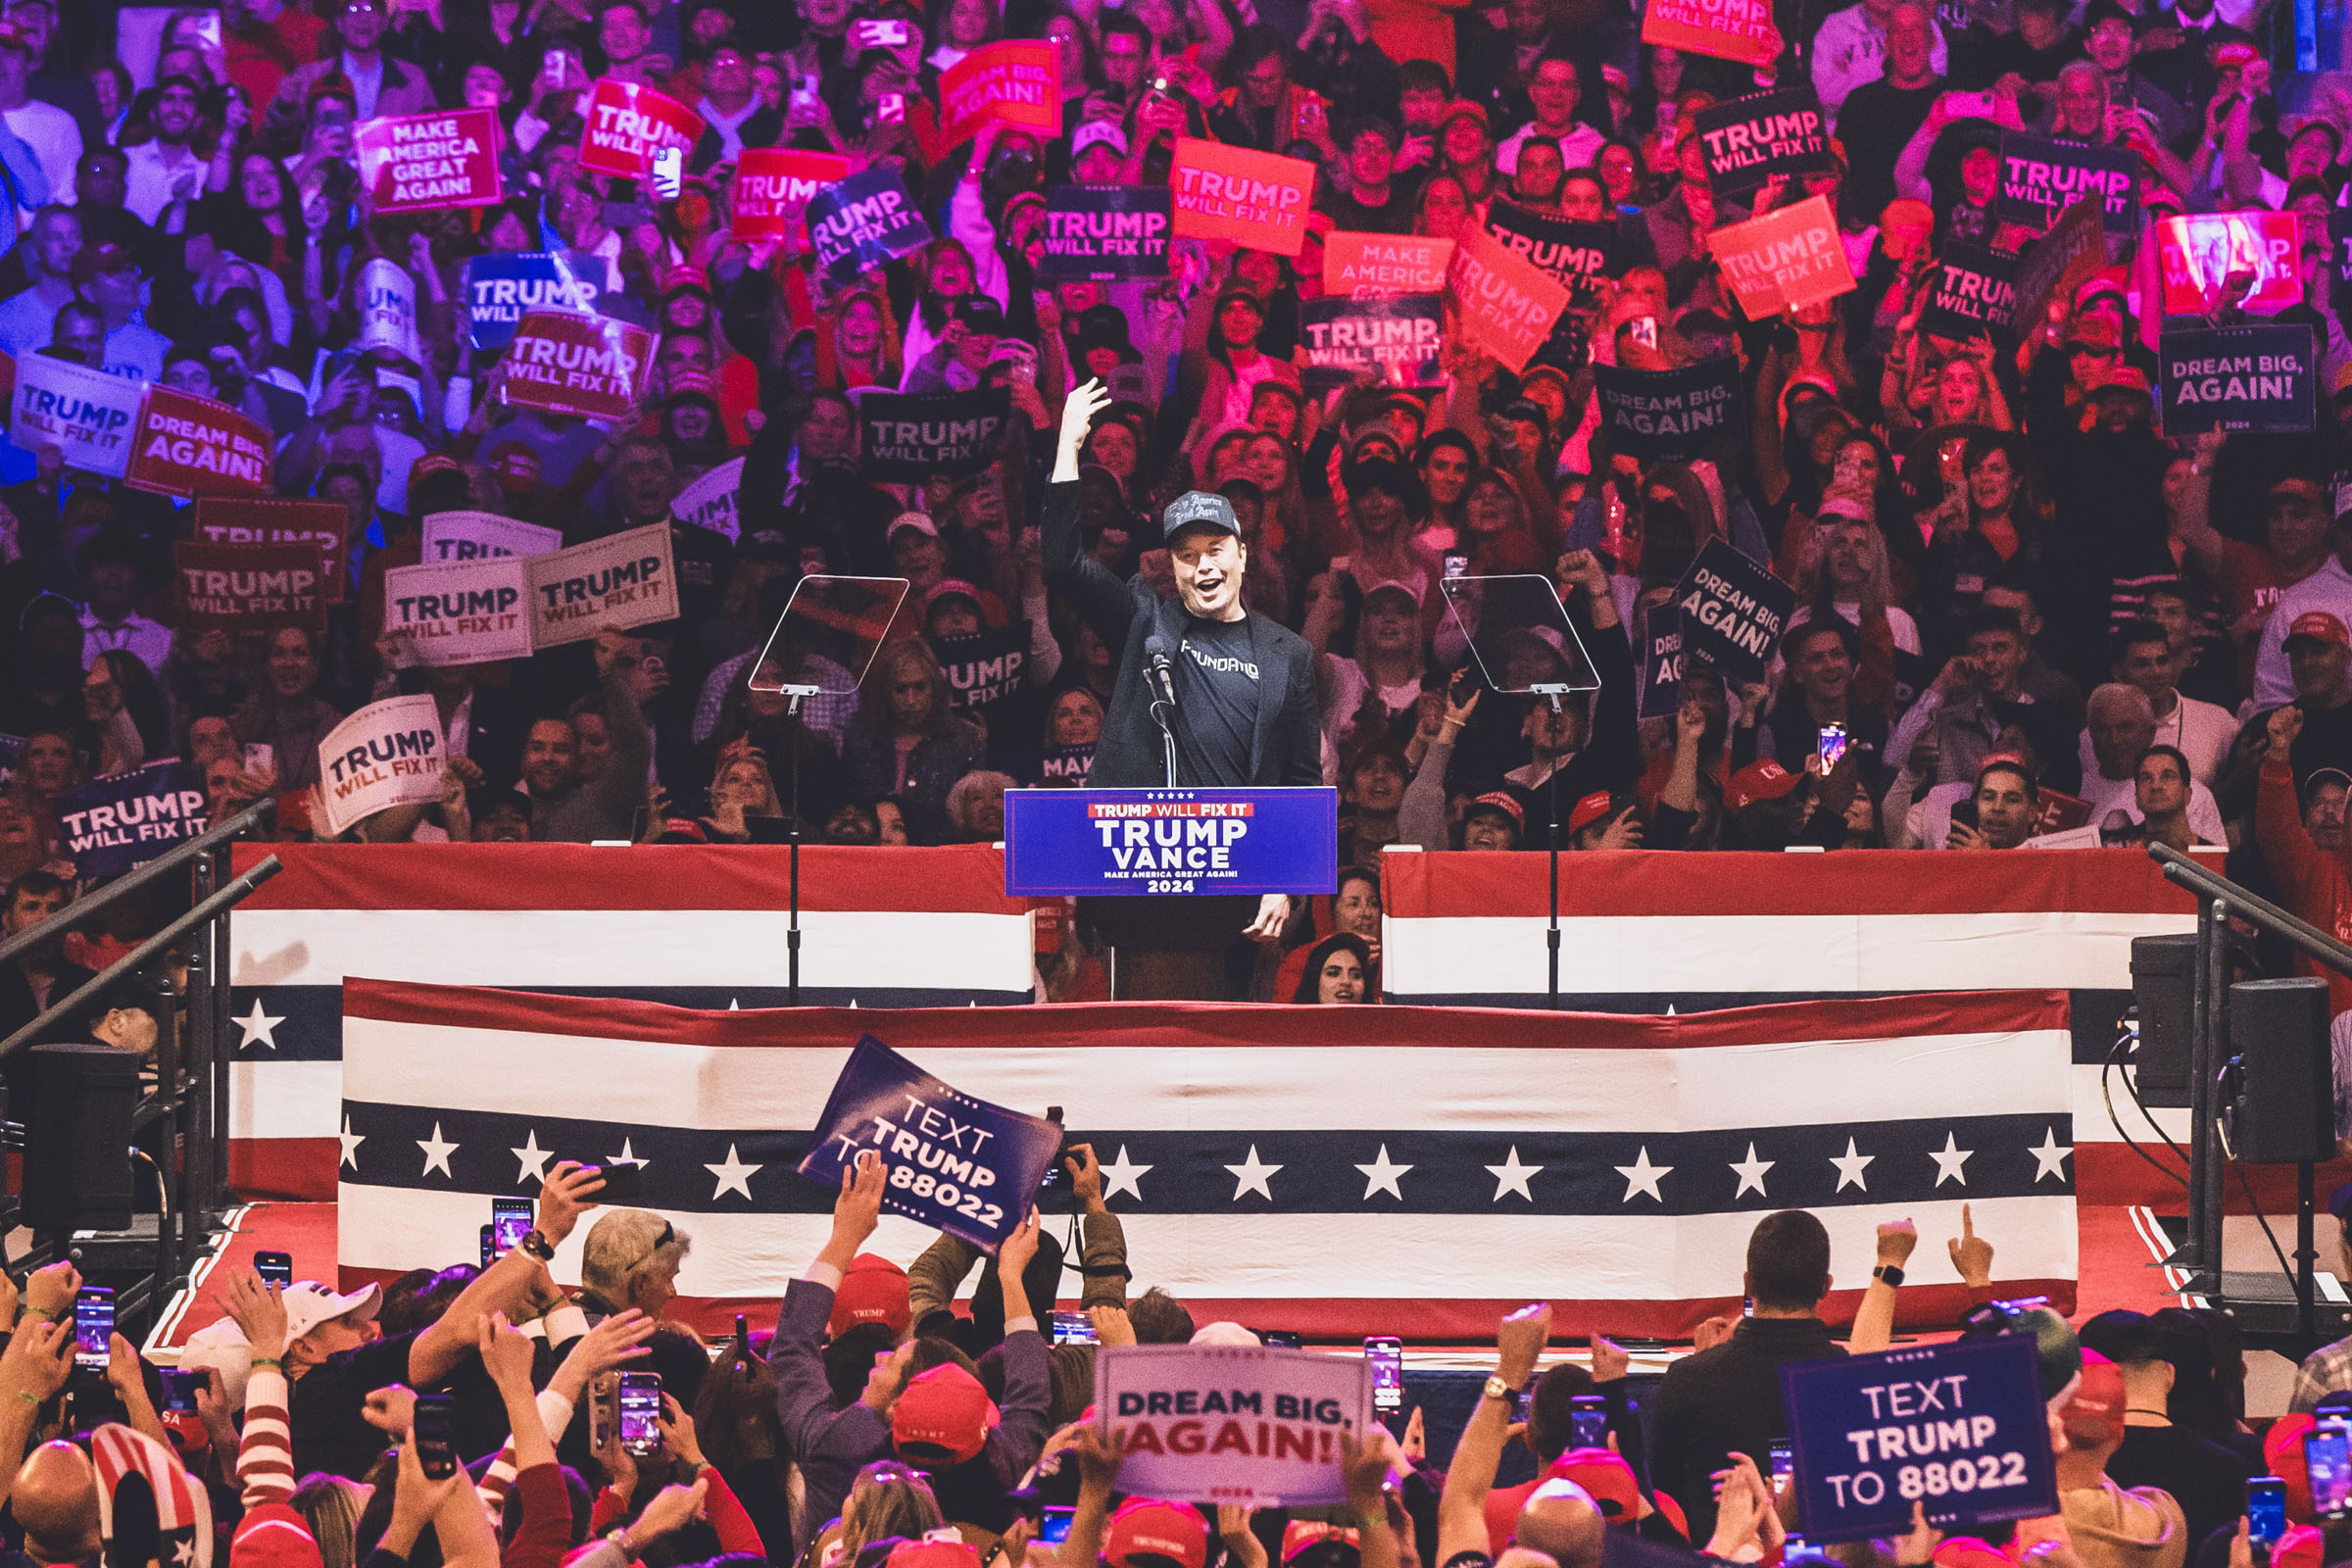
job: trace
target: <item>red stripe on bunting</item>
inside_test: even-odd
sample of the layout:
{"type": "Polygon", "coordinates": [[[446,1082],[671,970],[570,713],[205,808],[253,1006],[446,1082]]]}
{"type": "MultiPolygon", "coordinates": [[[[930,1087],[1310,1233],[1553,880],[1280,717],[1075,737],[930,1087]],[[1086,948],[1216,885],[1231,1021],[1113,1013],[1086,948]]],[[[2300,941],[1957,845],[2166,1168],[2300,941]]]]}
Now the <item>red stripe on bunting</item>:
{"type": "MultiPolygon", "coordinates": [[[[2162,877],[2154,861],[2138,851],[2118,849],[1981,855],[1853,852],[1814,855],[1651,852],[1569,856],[1562,867],[1560,907],[1563,918],[1604,916],[1954,914],[2056,911],[2194,914],[2194,900],[2162,877]]],[[[1391,918],[1544,917],[1548,911],[1545,861],[1539,856],[1468,852],[1385,854],[1381,862],[1385,913],[1391,918]]]]}
{"type": "MultiPolygon", "coordinates": [[[[1000,1026],[1017,1044],[1166,1050],[1215,1045],[1265,1047],[1367,1047],[1657,1050],[2068,1029],[2069,1000],[2065,991],[2005,991],[1781,1004],[1681,1015],[1547,1012],[1523,1009],[1142,1003],[1067,1004],[1053,1008],[1050,1031],[1026,1010],[1000,1026]]],[[[345,1017],[450,1028],[495,1029],[714,1048],[845,1045],[869,1032],[898,1050],[995,1050],[1003,1043],[992,1008],[778,1008],[713,1012],[632,999],[561,997],[490,988],[453,987],[347,977],[342,991],[345,1017]]]]}
{"type": "MultiPolygon", "coordinates": [[[[1524,1298],[1257,1298],[1229,1300],[1182,1295],[1180,1298],[1198,1325],[1226,1319],[1250,1326],[1344,1342],[1369,1334],[1396,1335],[1412,1344],[1493,1343],[1501,1317],[1530,1303],[1524,1298]]],[[[1740,1297],[1705,1299],[1554,1299],[1553,1344],[1592,1334],[1688,1342],[1703,1319],[1741,1313],[1740,1297]]],[[[713,1341],[732,1335],[735,1314],[746,1314],[755,1330],[772,1330],[781,1296],[756,1298],[678,1298],[664,1313],[665,1320],[681,1321],[713,1341]]],[[[1898,1327],[1948,1331],[1974,1304],[1965,1287],[1906,1286],[1898,1294],[1898,1327]]],[[[2075,1310],[2077,1286],[2073,1280],[1996,1280],[2001,1298],[2045,1297],[2064,1314],[2075,1310]]],[[[1861,1299],[1860,1291],[1835,1291],[1823,1303],[1822,1316],[1834,1324],[1849,1323],[1861,1299]]],[[[399,1271],[347,1267],[340,1268],[339,1290],[350,1291],[394,1280],[399,1271]]],[[[1507,1272],[1507,1259],[1497,1259],[1497,1272],[1507,1272]]],[[[1076,1310],[1075,1299],[1059,1304],[1076,1310]]]]}
{"type": "MultiPolygon", "coordinates": [[[[507,911],[576,910],[643,911],[726,909],[781,911],[788,907],[790,848],[783,846],[387,845],[303,845],[260,843],[233,846],[234,867],[240,873],[273,853],[285,867],[239,907],[246,909],[431,909],[507,911]]],[[[1005,898],[1003,853],[990,845],[928,848],[805,846],[799,900],[804,911],[965,912],[1011,915],[1025,912],[1025,902],[1005,898]]]]}

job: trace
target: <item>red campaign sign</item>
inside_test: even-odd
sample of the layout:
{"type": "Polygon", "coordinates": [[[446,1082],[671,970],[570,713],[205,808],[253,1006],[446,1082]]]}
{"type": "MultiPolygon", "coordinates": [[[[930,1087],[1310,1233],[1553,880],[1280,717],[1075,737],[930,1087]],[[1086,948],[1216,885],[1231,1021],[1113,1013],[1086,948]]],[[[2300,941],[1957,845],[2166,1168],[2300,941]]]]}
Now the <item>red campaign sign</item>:
{"type": "Polygon", "coordinates": [[[654,152],[673,146],[688,154],[705,130],[705,122],[691,109],[652,89],[608,78],[597,79],[585,112],[586,122],[579,157],[579,167],[597,172],[639,179],[649,173],[654,152]]]}
{"type": "Polygon", "coordinates": [[[319,500],[209,496],[196,502],[193,514],[192,539],[208,545],[234,546],[307,544],[318,553],[327,604],[343,602],[344,573],[340,568],[348,554],[349,510],[340,502],[319,500]]]}
{"type": "Polygon", "coordinates": [[[848,176],[852,170],[851,159],[837,155],[794,150],[746,148],[740,157],[730,191],[734,207],[733,235],[743,239],[785,239],[803,223],[807,202],[817,190],[848,176]]]}
{"type": "Polygon", "coordinates": [[[2166,316],[2204,315],[2218,287],[2232,273],[2251,273],[2256,281],[2242,304],[2250,314],[2273,314],[2302,301],[2304,289],[2299,273],[2299,218],[2293,212],[2235,212],[2170,217],[2156,224],[2166,316]]]}
{"type": "Polygon", "coordinates": [[[517,405],[599,419],[623,417],[648,389],[655,339],[650,331],[612,318],[534,310],[523,316],[505,362],[507,400],[517,405]]]}
{"type": "Polygon", "coordinates": [[[215,544],[181,541],[175,544],[175,597],[182,630],[260,631],[288,625],[322,626],[325,618],[324,580],[319,554],[308,544],[215,544]]]}
{"type": "Polygon", "coordinates": [[[969,139],[982,124],[992,121],[1055,138],[1060,133],[1062,113],[1059,62],[1056,47],[1051,40],[1005,40],[981,47],[948,70],[940,76],[940,144],[951,149],[969,139]]]}
{"type": "Polygon", "coordinates": [[[355,138],[362,182],[376,213],[436,210],[495,205],[505,199],[497,157],[504,138],[495,109],[467,109],[427,114],[379,118],[359,125],[355,138]]]}
{"type": "Polygon", "coordinates": [[[271,439],[268,430],[229,406],[161,385],[150,385],[140,405],[125,478],[130,487],[177,497],[269,494],[272,483],[271,439]]]}

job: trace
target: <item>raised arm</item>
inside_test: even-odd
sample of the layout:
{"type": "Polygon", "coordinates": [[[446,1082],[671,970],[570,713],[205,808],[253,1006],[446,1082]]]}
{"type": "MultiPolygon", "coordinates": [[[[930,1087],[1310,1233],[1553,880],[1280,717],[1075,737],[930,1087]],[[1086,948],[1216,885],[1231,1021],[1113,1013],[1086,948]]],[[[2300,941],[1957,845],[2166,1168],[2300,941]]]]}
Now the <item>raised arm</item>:
{"type": "Polygon", "coordinates": [[[1528,1388],[1535,1376],[1538,1361],[1547,1341],[1551,1315],[1549,1303],[1525,1307],[1501,1319],[1495,1369],[1456,1446],[1439,1505],[1438,1562],[1448,1563],[1462,1552],[1484,1552],[1488,1540],[1484,1511],[1508,1436],[1510,1409],[1509,1393],[1528,1388]]]}
{"type": "MultiPolygon", "coordinates": [[[[487,1315],[498,1310],[526,1317],[536,1314],[515,1310],[555,1292],[543,1262],[518,1246],[481,1273],[434,1324],[419,1334],[409,1349],[409,1380],[412,1387],[427,1389],[448,1375],[478,1345],[479,1325],[487,1315]]],[[[534,1228],[552,1250],[566,1240],[604,1182],[593,1168],[569,1160],[559,1162],[544,1182],[537,1202],[534,1228]]]]}
{"type": "Polygon", "coordinates": [[[1086,553],[1080,527],[1079,465],[1081,449],[1094,420],[1113,401],[1099,379],[1091,379],[1071,393],[1064,406],[1054,466],[1043,506],[1043,565],[1048,586],[1069,600],[1116,657],[1123,647],[1134,610],[1125,584],[1086,553]]]}

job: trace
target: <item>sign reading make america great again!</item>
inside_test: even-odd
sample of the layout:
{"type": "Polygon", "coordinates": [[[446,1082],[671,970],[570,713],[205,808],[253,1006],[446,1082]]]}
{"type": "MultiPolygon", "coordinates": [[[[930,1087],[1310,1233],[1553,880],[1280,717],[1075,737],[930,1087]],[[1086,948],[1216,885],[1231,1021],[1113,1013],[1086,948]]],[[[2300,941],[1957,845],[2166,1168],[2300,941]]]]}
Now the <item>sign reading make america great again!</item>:
{"type": "Polygon", "coordinates": [[[1794,175],[1836,169],[1836,158],[1830,147],[1826,120],[1814,88],[1808,85],[1735,99],[1700,112],[1694,121],[1712,189],[1719,194],[1738,194],[1760,187],[1773,175],[1794,175]]]}
{"type": "Polygon", "coordinates": [[[383,118],[364,122],[354,134],[362,183],[369,192],[376,213],[435,210],[495,205],[504,199],[498,158],[504,135],[495,109],[466,109],[383,118]]]}
{"type": "Polygon", "coordinates": [[[1003,455],[1004,432],[1011,414],[1008,389],[1000,387],[946,394],[893,394],[868,391],[859,401],[864,436],[863,467],[869,477],[892,481],[914,481],[937,475],[957,479],[979,472],[1003,455]]]}

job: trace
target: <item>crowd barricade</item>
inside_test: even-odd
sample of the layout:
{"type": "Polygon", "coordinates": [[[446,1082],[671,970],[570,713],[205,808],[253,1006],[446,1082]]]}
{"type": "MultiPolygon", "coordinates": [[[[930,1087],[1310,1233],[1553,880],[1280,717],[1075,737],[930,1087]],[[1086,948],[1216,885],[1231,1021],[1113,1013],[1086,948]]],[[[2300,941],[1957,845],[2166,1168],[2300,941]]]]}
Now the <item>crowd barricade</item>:
{"type": "MultiPolygon", "coordinates": [[[[491,845],[239,845],[238,871],[274,850],[286,868],[232,913],[230,1184],[249,1196],[330,1200],[336,1191],[343,1063],[342,983],[348,974],[720,1008],[780,1006],[787,997],[789,847],[491,845]]],[[[1003,853],[989,845],[935,848],[804,847],[800,889],[803,1002],[849,1007],[964,1007],[1033,1001],[1032,921],[1023,904],[1004,896],[1003,853]]]]}
{"type": "MultiPolygon", "coordinates": [[[[1675,1016],[1510,1014],[1459,1008],[1128,1004],[966,1010],[699,1010],[620,999],[352,979],[346,981],[340,1261],[346,1286],[471,1257],[492,1198],[521,1194],[555,1158],[642,1160],[641,1199],[693,1242],[678,1281],[688,1321],[724,1333],[737,1310],[771,1311],[778,1293],[825,1244],[834,1193],[795,1172],[852,1046],[869,1032],[963,1095],[1028,1110],[1063,1104],[1070,1134],[1094,1145],[1142,1287],[1165,1285],[1201,1320],[1328,1336],[1489,1337],[1499,1313],[1536,1297],[1556,1301],[1555,1332],[1673,1336],[1738,1304],[1740,1258],[1760,1214],[1802,1205],[1828,1224],[1838,1291],[1828,1311],[1849,1314],[1869,1274],[1879,1221],[1908,1214],[1927,1238],[1959,1234],[1962,1203],[1995,1247],[2002,1295],[2044,1295],[2071,1311],[2078,1271],[2064,994],[2027,991],[1809,1003],[1675,1016]]],[[[1950,1322],[1968,1302],[1944,1249],[1930,1243],[1915,1253],[1901,1302],[1906,1321],[1950,1322]]],[[[934,1234],[887,1214],[868,1250],[910,1261],[934,1234]]],[[[584,1224],[552,1267],[575,1279],[584,1224]]]]}

